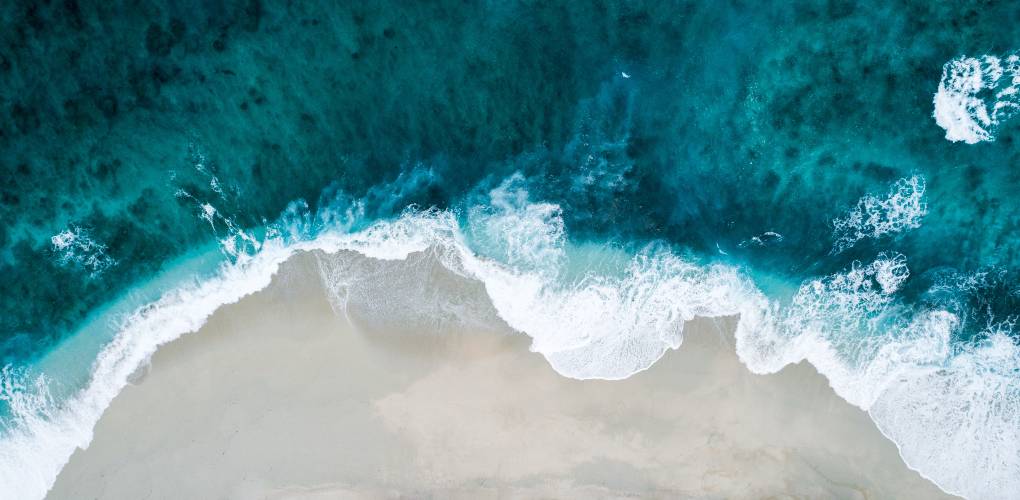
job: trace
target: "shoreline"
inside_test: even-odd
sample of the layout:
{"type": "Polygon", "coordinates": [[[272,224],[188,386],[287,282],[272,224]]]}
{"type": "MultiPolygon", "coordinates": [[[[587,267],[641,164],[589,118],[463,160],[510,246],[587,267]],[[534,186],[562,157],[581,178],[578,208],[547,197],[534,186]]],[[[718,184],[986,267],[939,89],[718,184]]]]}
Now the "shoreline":
{"type": "MultiPolygon", "coordinates": [[[[335,314],[324,292],[312,253],[289,258],[268,288],[218,309],[201,329],[163,346],[103,413],[88,449],[75,451],[46,498],[160,496],[182,495],[235,498],[395,497],[431,493],[449,497],[532,496],[580,497],[659,495],[701,498],[783,495],[849,498],[914,495],[929,498],[952,498],[903,464],[896,446],[880,433],[867,414],[837,397],[824,378],[803,361],[772,375],[753,375],[737,360],[732,341],[733,318],[688,322],[683,345],[647,370],[622,381],[574,380],[557,375],[539,354],[528,351],[528,338],[501,326],[489,333],[438,325],[426,332],[367,331],[357,308],[349,315],[359,328],[335,314]]],[[[454,280],[439,286],[465,287],[454,280]]]]}

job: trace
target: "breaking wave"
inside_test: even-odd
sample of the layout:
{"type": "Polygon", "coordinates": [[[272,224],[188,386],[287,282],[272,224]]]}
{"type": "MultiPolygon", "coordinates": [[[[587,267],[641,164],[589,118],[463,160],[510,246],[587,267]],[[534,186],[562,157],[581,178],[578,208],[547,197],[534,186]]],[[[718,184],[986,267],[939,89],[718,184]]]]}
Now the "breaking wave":
{"type": "MultiPolygon", "coordinates": [[[[907,463],[946,490],[973,498],[991,498],[1020,488],[1020,351],[1007,335],[1008,325],[999,325],[981,341],[959,348],[950,341],[960,321],[948,311],[910,307],[897,297],[910,275],[907,257],[896,253],[879,254],[869,263],[854,263],[842,272],[802,282],[791,297],[767,297],[756,285],[749,271],[734,265],[701,260],[660,242],[632,246],[604,243],[573,243],[567,235],[561,206],[531,199],[524,176],[513,175],[483,195],[484,202],[464,207],[464,211],[408,208],[397,218],[373,221],[366,216],[365,201],[342,197],[314,214],[302,203],[295,203],[256,245],[234,245],[229,251],[233,256],[212,278],[179,287],[122,319],[115,338],[101,350],[86,387],[64,399],[50,397],[46,378],[7,370],[2,373],[3,396],[14,414],[0,441],[0,497],[42,498],[74,450],[89,445],[95,423],[132,374],[161,345],[199,328],[216,309],[266,287],[281,263],[299,251],[319,251],[322,278],[335,310],[346,313],[349,304],[371,291],[369,279],[360,279],[344,254],[353,252],[369,260],[404,261],[423,253],[445,271],[467,278],[482,288],[498,319],[532,339],[532,347],[561,375],[581,379],[621,379],[648,368],[671,349],[681,348],[684,324],[695,317],[740,316],[736,334],[738,357],[755,373],[770,373],[805,359],[823,373],[840,396],[870,413],[880,429],[896,443],[907,463]]],[[[439,315],[454,321],[476,307],[467,301],[439,304],[431,300],[420,303],[422,314],[439,315]]],[[[904,182],[915,192],[923,192],[923,184],[904,182]]]]}

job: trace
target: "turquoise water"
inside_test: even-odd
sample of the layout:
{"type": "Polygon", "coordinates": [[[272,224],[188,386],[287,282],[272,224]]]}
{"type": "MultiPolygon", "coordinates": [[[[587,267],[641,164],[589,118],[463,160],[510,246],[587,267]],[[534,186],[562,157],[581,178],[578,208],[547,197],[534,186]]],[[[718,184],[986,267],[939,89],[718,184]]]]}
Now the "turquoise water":
{"type": "MultiPolygon", "coordinates": [[[[321,2],[143,3],[139,2],[65,2],[0,4],[0,276],[0,357],[11,373],[45,373],[57,387],[48,404],[58,406],[93,376],[92,359],[123,327],[109,318],[213,273],[214,264],[254,255],[283,228],[301,227],[283,239],[308,242],[324,231],[354,232],[400,216],[410,206],[452,214],[470,251],[521,272],[545,274],[556,291],[585,289],[592,281],[656,299],[681,289],[644,276],[716,279],[676,267],[663,251],[701,269],[724,265],[768,301],[769,335],[745,332],[748,339],[772,339],[770,346],[741,353],[750,368],[768,372],[798,357],[813,361],[846,399],[865,408],[900,446],[909,464],[948,489],[976,498],[995,497],[974,483],[1007,487],[1020,475],[1020,366],[1013,323],[1018,309],[1019,120],[1011,120],[1012,55],[1020,48],[1020,5],[1015,2],[402,2],[344,5],[321,2]],[[970,399],[960,403],[952,391],[917,391],[931,401],[918,402],[867,377],[902,375],[897,364],[873,364],[885,345],[898,345],[898,361],[968,381],[970,399]],[[937,450],[915,448],[922,437],[903,434],[905,409],[928,405],[961,409],[923,425],[958,428],[959,459],[934,461],[937,450]],[[972,105],[961,120],[944,120],[959,100],[942,70],[984,55],[982,86],[971,96],[998,108],[986,121],[972,105]],[[917,362],[906,347],[935,313],[951,315],[943,354],[917,362]],[[782,343],[806,333],[825,340],[835,356],[782,343]],[[521,241],[553,253],[518,252],[521,241]],[[340,217],[354,202],[362,209],[356,217],[340,217]],[[547,273],[537,254],[561,266],[547,273]],[[207,255],[200,265],[181,264],[198,254],[207,255]],[[990,418],[986,432],[968,426],[990,418]],[[936,107],[937,92],[951,103],[936,107]]],[[[567,375],[616,377],[589,365],[584,370],[550,354],[550,362],[567,375]]],[[[9,434],[20,425],[10,396],[1,403],[9,434]]],[[[752,314],[736,304],[687,311],[752,314]]],[[[526,334],[570,326],[520,322],[526,334]]],[[[496,285],[486,282],[499,310],[496,285]]]]}

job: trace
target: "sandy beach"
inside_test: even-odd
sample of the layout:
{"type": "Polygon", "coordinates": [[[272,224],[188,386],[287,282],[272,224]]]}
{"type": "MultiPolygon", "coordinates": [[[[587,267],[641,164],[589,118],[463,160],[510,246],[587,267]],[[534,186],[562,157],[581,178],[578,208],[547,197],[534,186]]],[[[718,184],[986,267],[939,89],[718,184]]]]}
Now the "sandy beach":
{"type": "MultiPolygon", "coordinates": [[[[683,345],[646,371],[621,381],[576,381],[557,375],[540,355],[528,351],[529,339],[497,324],[487,329],[430,326],[419,331],[382,331],[368,327],[370,314],[387,314],[386,297],[353,300],[347,315],[337,314],[327,297],[316,256],[304,253],[288,261],[269,288],[217,311],[202,329],[164,346],[115,400],[98,423],[91,446],[73,455],[47,497],[52,499],[303,498],[950,498],[903,464],[894,445],[882,436],[864,412],[839,399],[813,367],[802,363],[765,377],[749,373],[734,355],[732,333],[736,318],[688,322],[683,345]]],[[[424,282],[480,296],[479,290],[445,276],[424,282]]],[[[388,306],[393,314],[406,305],[397,300],[388,306]]]]}

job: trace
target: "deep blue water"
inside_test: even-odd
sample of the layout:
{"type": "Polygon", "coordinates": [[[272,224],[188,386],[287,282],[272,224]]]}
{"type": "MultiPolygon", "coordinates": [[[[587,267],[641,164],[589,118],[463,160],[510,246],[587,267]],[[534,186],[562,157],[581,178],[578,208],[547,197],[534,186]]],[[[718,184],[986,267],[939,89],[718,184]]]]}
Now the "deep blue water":
{"type": "MultiPolygon", "coordinates": [[[[995,470],[984,482],[1005,485],[1020,469],[1020,384],[1013,327],[1020,299],[1020,173],[1020,120],[1012,121],[1010,95],[1010,56],[1020,49],[1020,4],[1013,2],[378,2],[362,5],[326,2],[95,2],[67,1],[0,4],[0,359],[12,369],[32,367],[56,349],[92,334],[98,347],[117,332],[105,326],[81,329],[112,304],[142,304],[181,279],[206,276],[214,266],[178,267],[196,255],[226,261],[253,252],[288,208],[313,214],[331,209],[340,195],[361,200],[366,211],[350,231],[399,216],[406,208],[452,210],[467,226],[471,207],[495,205],[491,193],[512,178],[530,201],[557,205],[570,245],[608,245],[632,256],[653,242],[699,265],[719,264],[738,269],[777,307],[785,336],[820,327],[834,345],[900,335],[931,311],[951,313],[950,354],[929,365],[991,383],[971,404],[990,407],[999,443],[974,438],[974,449],[998,446],[996,454],[925,469],[940,484],[978,499],[988,490],[963,485],[976,470],[995,470]],[[984,60],[986,87],[973,96],[1003,104],[975,145],[951,138],[933,115],[945,65],[986,54],[1002,62],[1002,77],[984,60]],[[991,342],[1002,357],[967,369],[952,364],[991,342]],[[863,270],[862,280],[847,284],[854,270],[863,270]],[[163,272],[165,287],[150,285],[163,272]]],[[[469,233],[479,255],[486,255],[483,238],[469,233]]],[[[328,230],[332,219],[322,218],[310,232],[328,230]]]]}

